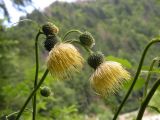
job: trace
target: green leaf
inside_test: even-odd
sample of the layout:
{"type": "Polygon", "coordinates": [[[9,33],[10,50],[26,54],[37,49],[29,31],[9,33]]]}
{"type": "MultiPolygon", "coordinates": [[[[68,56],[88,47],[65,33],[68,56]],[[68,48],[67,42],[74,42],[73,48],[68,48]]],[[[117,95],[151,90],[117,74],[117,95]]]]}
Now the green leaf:
{"type": "Polygon", "coordinates": [[[132,66],[130,62],[128,60],[116,57],[112,56],[108,56],[107,55],[106,60],[119,62],[120,63],[125,67],[127,68],[131,68],[132,66]]]}
{"type": "MultiPolygon", "coordinates": [[[[142,78],[139,78],[136,83],[133,89],[135,91],[136,91],[142,88],[145,82],[146,81],[142,78]]],[[[127,91],[131,85],[132,84],[132,80],[128,81],[128,82],[124,84],[124,90],[127,91]]]]}

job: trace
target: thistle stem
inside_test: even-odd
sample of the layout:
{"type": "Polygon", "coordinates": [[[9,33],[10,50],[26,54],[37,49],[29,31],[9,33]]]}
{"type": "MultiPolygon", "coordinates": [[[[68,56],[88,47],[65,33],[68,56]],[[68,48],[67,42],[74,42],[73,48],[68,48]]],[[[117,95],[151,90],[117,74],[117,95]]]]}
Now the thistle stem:
{"type": "Polygon", "coordinates": [[[160,39],[158,38],[156,38],[152,40],[148,43],[143,52],[142,55],[138,68],[135,76],[129,89],[121,104],[118,109],[114,116],[113,120],[116,120],[121,110],[129,96],[137,80],[141,70],[143,63],[145,57],[148,50],[152,44],[160,42],[160,39]]]}
{"type": "Polygon", "coordinates": [[[143,96],[143,100],[144,100],[147,94],[147,90],[150,78],[151,74],[151,72],[153,69],[153,67],[155,63],[158,59],[157,57],[153,59],[149,69],[147,77],[144,88],[143,96]]]}
{"type": "MultiPolygon", "coordinates": [[[[36,64],[36,70],[35,75],[34,88],[35,89],[37,85],[38,79],[39,63],[38,50],[38,40],[39,36],[43,33],[39,31],[36,36],[35,41],[35,50],[36,64]]],[[[33,109],[32,120],[35,120],[36,118],[36,92],[33,98],[33,109]]]]}
{"type": "Polygon", "coordinates": [[[159,86],[160,84],[160,79],[158,79],[154,84],[150,91],[149,92],[145,99],[142,103],[138,114],[136,120],[141,120],[143,116],[145,110],[150,100],[159,86]]]}
{"type": "Polygon", "coordinates": [[[44,73],[41,79],[34,90],[32,91],[24,104],[18,114],[15,120],[19,120],[19,119],[21,115],[25,109],[27,105],[33,96],[39,88],[44,81],[49,71],[48,72],[48,68],[44,73]]]}
{"type": "MultiPolygon", "coordinates": [[[[9,120],[7,119],[11,116],[19,113],[19,111],[15,111],[17,112],[14,112],[6,116],[7,120],[9,120]]],[[[26,108],[24,111],[28,112],[26,111],[34,112],[32,110],[26,108]]]]}
{"type": "Polygon", "coordinates": [[[66,40],[67,36],[72,33],[76,32],[77,33],[82,34],[82,32],[78,30],[71,30],[67,32],[64,36],[62,40],[62,41],[66,40]]]}
{"type": "Polygon", "coordinates": [[[90,54],[94,53],[93,52],[91,49],[81,44],[81,42],[77,40],[73,39],[72,40],[68,40],[65,42],[76,43],[80,45],[90,54]]]}

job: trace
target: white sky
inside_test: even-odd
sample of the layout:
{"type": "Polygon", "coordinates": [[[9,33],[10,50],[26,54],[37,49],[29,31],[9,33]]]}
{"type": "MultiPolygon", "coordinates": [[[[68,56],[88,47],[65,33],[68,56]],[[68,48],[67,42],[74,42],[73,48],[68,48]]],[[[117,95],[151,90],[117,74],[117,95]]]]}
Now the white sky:
{"type": "MultiPolygon", "coordinates": [[[[17,11],[12,5],[11,0],[4,0],[4,1],[6,4],[7,9],[8,9],[12,24],[13,23],[19,22],[18,21],[20,16],[24,16],[25,14],[25,13],[17,11]]],[[[56,1],[58,1],[65,2],[63,1],[69,2],[73,2],[77,0],[32,0],[33,2],[33,6],[40,10],[42,10],[46,7],[50,5],[52,3],[56,1]]],[[[32,6],[28,6],[26,9],[27,12],[30,13],[32,12],[34,8],[32,6]]],[[[4,18],[3,17],[1,12],[0,15],[0,19],[4,18]]]]}

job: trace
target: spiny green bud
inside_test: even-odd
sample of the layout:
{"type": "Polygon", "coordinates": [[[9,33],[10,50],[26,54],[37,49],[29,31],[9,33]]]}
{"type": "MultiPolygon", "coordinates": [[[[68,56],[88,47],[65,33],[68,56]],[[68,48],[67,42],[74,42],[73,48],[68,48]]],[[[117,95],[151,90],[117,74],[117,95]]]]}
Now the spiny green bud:
{"type": "Polygon", "coordinates": [[[91,33],[90,33],[86,31],[87,32],[82,33],[79,37],[81,44],[87,46],[91,48],[95,45],[95,41],[91,33]]]}
{"type": "Polygon", "coordinates": [[[48,35],[44,43],[44,47],[45,47],[47,51],[50,51],[55,45],[59,40],[59,37],[58,37],[54,35],[50,35],[49,37],[48,35]]]}
{"type": "Polygon", "coordinates": [[[42,30],[44,34],[48,36],[49,35],[54,35],[58,34],[59,30],[59,28],[57,26],[50,22],[48,22],[42,26],[42,30]]]}
{"type": "Polygon", "coordinates": [[[51,95],[51,89],[49,87],[45,86],[40,89],[40,94],[45,97],[47,97],[51,95]]]}
{"type": "Polygon", "coordinates": [[[88,59],[88,63],[92,68],[96,69],[100,64],[104,62],[104,55],[102,53],[98,52],[99,53],[94,53],[90,55],[88,59]]]}

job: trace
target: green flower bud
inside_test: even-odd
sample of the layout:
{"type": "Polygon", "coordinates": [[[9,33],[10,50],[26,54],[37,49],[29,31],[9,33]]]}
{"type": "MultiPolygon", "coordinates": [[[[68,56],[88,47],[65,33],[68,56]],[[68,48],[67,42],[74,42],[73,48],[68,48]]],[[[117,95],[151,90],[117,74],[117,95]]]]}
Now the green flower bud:
{"type": "Polygon", "coordinates": [[[45,47],[47,51],[50,51],[55,45],[59,40],[59,37],[58,37],[54,35],[50,35],[49,37],[48,35],[44,43],[44,47],[45,47]]]}
{"type": "Polygon", "coordinates": [[[94,53],[90,55],[88,59],[88,63],[92,68],[96,69],[100,64],[104,62],[104,55],[102,53],[98,52],[99,53],[94,53]]]}
{"type": "Polygon", "coordinates": [[[87,46],[91,48],[95,45],[95,41],[92,35],[90,34],[92,33],[90,33],[86,31],[87,32],[82,33],[79,37],[81,44],[87,46]]]}
{"type": "Polygon", "coordinates": [[[52,23],[48,22],[42,26],[42,30],[44,34],[48,36],[49,35],[54,35],[58,34],[59,30],[59,28],[55,25],[52,23]]]}
{"type": "Polygon", "coordinates": [[[49,87],[45,86],[41,88],[40,93],[42,96],[47,97],[51,95],[51,89],[49,87]]]}

